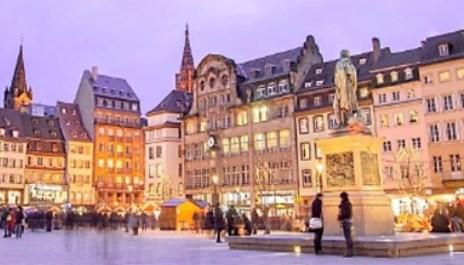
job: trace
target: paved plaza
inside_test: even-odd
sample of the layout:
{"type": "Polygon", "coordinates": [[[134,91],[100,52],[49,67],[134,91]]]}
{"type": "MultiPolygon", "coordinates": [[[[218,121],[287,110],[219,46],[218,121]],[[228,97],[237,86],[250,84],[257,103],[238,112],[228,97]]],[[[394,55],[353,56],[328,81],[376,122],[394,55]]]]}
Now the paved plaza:
{"type": "Polygon", "coordinates": [[[303,254],[245,251],[229,250],[226,244],[217,244],[203,236],[170,232],[148,232],[138,237],[134,237],[119,231],[78,230],[80,231],[56,231],[52,233],[38,232],[27,232],[22,240],[13,239],[0,239],[0,250],[1,264],[29,265],[137,265],[154,264],[158,265],[165,264],[218,264],[222,265],[237,264],[253,264],[257,265],[286,264],[362,264],[399,264],[406,265],[410,264],[445,265],[463,265],[464,253],[456,253],[444,255],[425,256],[413,258],[389,259],[358,257],[348,259],[338,256],[316,256],[309,254],[303,254]]]}

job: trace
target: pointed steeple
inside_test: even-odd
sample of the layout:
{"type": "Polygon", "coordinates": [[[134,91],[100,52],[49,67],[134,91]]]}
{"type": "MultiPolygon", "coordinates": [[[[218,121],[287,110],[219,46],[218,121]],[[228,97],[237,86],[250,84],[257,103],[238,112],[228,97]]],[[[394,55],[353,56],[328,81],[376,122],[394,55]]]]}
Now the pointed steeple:
{"type": "Polygon", "coordinates": [[[190,44],[189,35],[189,29],[188,24],[186,24],[185,35],[184,47],[183,52],[181,63],[180,72],[176,76],[176,89],[188,92],[192,92],[193,83],[193,79],[194,63],[190,44]]]}
{"type": "Polygon", "coordinates": [[[185,38],[183,54],[180,71],[182,72],[183,70],[192,69],[194,68],[194,63],[191,49],[190,44],[189,35],[189,31],[188,24],[186,24],[185,34],[185,38]]]}
{"type": "Polygon", "coordinates": [[[28,92],[26,78],[26,77],[23,54],[23,47],[22,42],[19,49],[19,53],[18,55],[14,72],[10,89],[16,96],[24,92],[28,92]]]}

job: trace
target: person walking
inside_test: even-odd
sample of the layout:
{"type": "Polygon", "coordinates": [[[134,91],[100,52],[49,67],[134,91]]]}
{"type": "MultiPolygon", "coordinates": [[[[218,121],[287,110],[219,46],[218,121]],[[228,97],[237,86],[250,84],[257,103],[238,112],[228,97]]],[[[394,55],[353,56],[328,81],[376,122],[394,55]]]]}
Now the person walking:
{"type": "Polygon", "coordinates": [[[310,228],[313,233],[314,231],[314,246],[315,254],[318,255],[322,254],[322,242],[321,244],[324,229],[323,225],[322,204],[322,197],[323,197],[322,193],[318,193],[312,203],[311,210],[310,228]]]}
{"type": "Polygon", "coordinates": [[[259,216],[256,208],[254,207],[251,212],[251,218],[252,230],[252,234],[255,235],[257,234],[259,220],[259,216]]]}
{"type": "Polygon", "coordinates": [[[271,227],[269,214],[269,210],[270,210],[268,206],[265,206],[263,212],[263,221],[265,228],[265,235],[269,235],[271,232],[271,227]]]}
{"type": "Polygon", "coordinates": [[[216,241],[217,243],[221,243],[221,234],[225,227],[224,215],[222,210],[220,207],[219,203],[217,203],[215,207],[214,214],[214,222],[215,230],[217,234],[217,238],[216,241]]]}
{"type": "Polygon", "coordinates": [[[227,210],[226,214],[227,224],[228,236],[231,236],[236,235],[235,232],[235,222],[237,214],[237,213],[233,205],[232,204],[228,210],[227,210]]]}
{"type": "Polygon", "coordinates": [[[46,221],[46,231],[48,232],[52,232],[52,226],[53,216],[53,212],[52,210],[48,210],[46,213],[45,217],[46,221]]]}
{"type": "Polygon", "coordinates": [[[8,216],[9,212],[8,214],[9,209],[5,207],[2,212],[1,220],[1,224],[4,230],[4,236],[2,237],[6,238],[8,235],[8,231],[7,220],[8,216]]]}
{"type": "Polygon", "coordinates": [[[205,230],[207,230],[209,234],[210,237],[214,237],[214,232],[210,232],[213,231],[214,231],[214,222],[215,224],[213,208],[210,205],[206,214],[205,223],[205,230]]]}
{"type": "Polygon", "coordinates": [[[25,218],[23,208],[20,206],[18,206],[18,208],[16,212],[16,238],[22,238],[22,235],[24,231],[24,220],[25,218]]]}
{"type": "Polygon", "coordinates": [[[346,243],[347,248],[345,257],[353,257],[354,253],[353,252],[352,230],[352,205],[350,201],[349,200],[348,193],[344,191],[340,194],[341,202],[339,208],[338,220],[341,224],[346,243]]]}
{"type": "Polygon", "coordinates": [[[7,226],[8,230],[7,237],[11,237],[14,232],[15,232],[16,222],[16,215],[14,210],[10,208],[8,212],[7,221],[7,226]]]}

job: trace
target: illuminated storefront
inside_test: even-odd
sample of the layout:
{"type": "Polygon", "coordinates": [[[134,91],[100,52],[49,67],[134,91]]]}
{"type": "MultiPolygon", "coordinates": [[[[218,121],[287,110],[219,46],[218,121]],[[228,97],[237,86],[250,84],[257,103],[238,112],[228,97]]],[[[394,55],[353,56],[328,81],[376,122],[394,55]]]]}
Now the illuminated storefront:
{"type": "Polygon", "coordinates": [[[63,185],[43,184],[31,184],[27,186],[28,195],[28,199],[29,204],[62,204],[68,202],[68,194],[67,187],[63,185]]]}

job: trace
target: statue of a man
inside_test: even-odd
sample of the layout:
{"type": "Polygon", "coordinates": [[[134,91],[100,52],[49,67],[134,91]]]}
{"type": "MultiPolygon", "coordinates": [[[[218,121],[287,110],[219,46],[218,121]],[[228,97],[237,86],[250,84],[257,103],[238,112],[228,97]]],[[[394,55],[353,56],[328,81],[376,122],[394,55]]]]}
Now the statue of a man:
{"type": "Polygon", "coordinates": [[[355,67],[353,63],[351,62],[349,52],[348,50],[341,50],[341,58],[337,62],[335,68],[334,80],[336,93],[333,104],[334,112],[338,123],[341,128],[347,126],[349,118],[353,116],[358,110],[357,98],[356,94],[357,88],[357,72],[355,67]]]}

